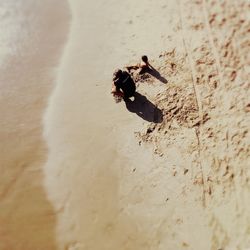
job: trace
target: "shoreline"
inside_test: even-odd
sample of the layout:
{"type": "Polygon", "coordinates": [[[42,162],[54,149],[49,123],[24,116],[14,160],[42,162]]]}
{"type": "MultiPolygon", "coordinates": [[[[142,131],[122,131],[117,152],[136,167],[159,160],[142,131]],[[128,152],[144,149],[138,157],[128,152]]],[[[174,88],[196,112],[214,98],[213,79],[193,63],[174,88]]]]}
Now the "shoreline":
{"type": "Polygon", "coordinates": [[[13,4],[6,0],[0,7],[0,26],[4,32],[1,50],[0,79],[0,113],[3,118],[0,122],[0,169],[2,174],[0,184],[0,249],[26,249],[108,250],[217,249],[247,249],[250,245],[249,222],[250,187],[249,183],[249,128],[250,120],[249,87],[247,71],[249,44],[249,19],[246,14],[250,7],[245,1],[216,1],[160,0],[156,2],[145,0],[144,4],[131,0],[120,2],[110,0],[95,2],[76,0],[52,2],[48,1],[13,4]],[[143,53],[148,56],[157,74],[133,75],[137,85],[137,93],[133,101],[116,103],[110,93],[113,71],[129,64],[136,64],[143,53]]]}
{"type": "Polygon", "coordinates": [[[46,145],[42,135],[42,117],[52,85],[57,65],[67,33],[67,23],[70,18],[67,2],[58,1],[57,14],[53,13],[52,4],[48,1],[40,3],[13,4],[7,1],[1,4],[1,23],[2,27],[1,56],[2,62],[0,68],[1,73],[0,80],[1,84],[0,107],[1,120],[0,143],[1,176],[0,195],[0,220],[1,224],[0,233],[0,249],[57,249],[55,237],[56,218],[54,210],[47,197],[43,184],[44,179],[43,168],[47,153],[46,145]]]}
{"type": "MultiPolygon", "coordinates": [[[[154,108],[153,97],[166,85],[158,81],[155,90],[147,84],[138,88],[148,107],[142,117],[137,113],[129,112],[124,102],[116,105],[109,91],[113,69],[131,63],[131,58],[140,58],[140,54],[145,49],[154,60],[162,50],[165,42],[161,33],[152,34],[149,38],[154,42],[156,34],[158,38],[157,49],[143,43],[147,33],[133,40],[133,30],[141,26],[141,21],[131,31],[130,17],[125,16],[122,10],[126,7],[126,3],[118,7],[115,2],[84,5],[80,1],[72,2],[73,19],[70,38],[58,72],[57,87],[51,97],[49,106],[45,115],[46,137],[49,149],[49,158],[45,167],[47,192],[58,216],[57,233],[57,241],[61,250],[65,246],[80,249],[88,248],[93,249],[122,249],[125,241],[126,249],[145,249],[145,247],[156,246],[159,239],[152,230],[151,223],[161,226],[161,216],[170,217],[174,214],[176,205],[181,206],[187,201],[180,199],[170,204],[167,210],[164,205],[157,211],[158,205],[154,206],[155,201],[160,206],[167,197],[163,198],[164,189],[168,191],[175,187],[180,193],[179,180],[169,181],[171,173],[165,173],[166,166],[171,166],[171,161],[164,161],[152,152],[151,147],[138,145],[138,140],[133,134],[151,123],[145,117],[151,117],[154,108]],[[156,177],[162,182],[157,189],[153,192],[146,182],[151,183],[156,177]],[[140,43],[145,46],[135,54],[132,48],[137,48],[140,43]],[[126,40],[118,30],[122,30],[128,34],[126,40]],[[113,9],[119,10],[112,16],[113,9]],[[145,191],[139,191],[140,186],[145,191]],[[147,217],[148,212],[152,218],[147,217]],[[152,92],[147,91],[148,87],[152,92]]],[[[139,11],[143,22],[146,18],[145,11],[139,4],[130,1],[130,8],[139,11]]],[[[207,236],[204,227],[206,221],[201,217],[196,219],[199,224],[198,230],[203,232],[203,237],[207,236]]],[[[185,211],[190,214],[193,208],[197,213],[202,214],[202,207],[199,203],[195,209],[190,202],[185,211]]],[[[154,22],[160,22],[165,14],[164,9],[154,22]]],[[[152,8],[150,15],[154,15],[159,8],[149,4],[152,8]]],[[[174,32],[170,30],[166,37],[174,32]]],[[[176,8],[173,1],[171,8],[176,8]]],[[[149,27],[152,23],[146,22],[149,27]]]]}

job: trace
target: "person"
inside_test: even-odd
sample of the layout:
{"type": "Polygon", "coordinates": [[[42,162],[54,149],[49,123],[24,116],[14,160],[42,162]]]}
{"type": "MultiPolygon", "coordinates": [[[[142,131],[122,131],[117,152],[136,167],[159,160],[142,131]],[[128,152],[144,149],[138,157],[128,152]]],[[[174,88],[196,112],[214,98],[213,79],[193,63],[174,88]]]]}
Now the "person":
{"type": "Polygon", "coordinates": [[[128,66],[125,68],[127,69],[129,73],[133,74],[136,73],[135,75],[137,75],[138,72],[139,74],[140,75],[141,75],[145,73],[148,73],[163,83],[167,84],[165,83],[169,82],[162,76],[161,76],[160,72],[155,69],[149,62],[148,57],[145,55],[144,54],[141,58],[141,62],[136,65],[128,66]],[[139,68],[139,72],[137,71],[139,68]],[[134,72],[131,70],[135,70],[134,72]]]}
{"type": "Polygon", "coordinates": [[[153,68],[150,63],[149,64],[148,57],[145,55],[144,54],[141,58],[141,62],[136,65],[128,66],[126,68],[128,71],[129,73],[131,70],[135,70],[140,69],[139,72],[139,74],[142,74],[148,71],[153,68]]]}
{"type": "Polygon", "coordinates": [[[113,77],[113,81],[111,93],[114,95],[122,97],[125,100],[129,99],[130,97],[134,96],[136,88],[135,82],[127,71],[123,71],[120,69],[118,69],[114,72],[113,77]]]}

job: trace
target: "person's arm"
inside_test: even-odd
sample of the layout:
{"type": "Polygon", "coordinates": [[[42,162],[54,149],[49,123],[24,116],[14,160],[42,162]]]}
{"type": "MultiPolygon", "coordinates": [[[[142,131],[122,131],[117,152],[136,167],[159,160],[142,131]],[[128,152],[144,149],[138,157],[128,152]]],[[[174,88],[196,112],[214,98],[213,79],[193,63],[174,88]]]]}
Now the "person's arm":
{"type": "Polygon", "coordinates": [[[138,64],[136,65],[127,66],[125,67],[128,71],[129,72],[132,70],[136,70],[140,68],[140,65],[138,64]]]}
{"type": "Polygon", "coordinates": [[[155,70],[155,69],[148,61],[147,65],[150,69],[155,70]]]}
{"type": "Polygon", "coordinates": [[[117,90],[115,85],[113,81],[112,84],[111,93],[115,93],[117,90]]]}
{"type": "Polygon", "coordinates": [[[111,94],[123,97],[124,95],[122,91],[121,92],[120,88],[115,85],[114,81],[113,80],[112,85],[111,94]]]}

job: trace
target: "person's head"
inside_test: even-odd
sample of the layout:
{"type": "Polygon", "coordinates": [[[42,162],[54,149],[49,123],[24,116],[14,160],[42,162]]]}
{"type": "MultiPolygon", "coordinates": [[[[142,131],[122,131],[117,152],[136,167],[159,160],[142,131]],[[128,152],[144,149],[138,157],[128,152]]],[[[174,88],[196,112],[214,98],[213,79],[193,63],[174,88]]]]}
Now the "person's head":
{"type": "Polygon", "coordinates": [[[113,74],[113,80],[115,80],[119,78],[122,74],[122,70],[120,69],[116,69],[114,73],[113,74]]]}
{"type": "Polygon", "coordinates": [[[143,62],[148,63],[148,57],[145,55],[144,54],[141,58],[143,62]]]}

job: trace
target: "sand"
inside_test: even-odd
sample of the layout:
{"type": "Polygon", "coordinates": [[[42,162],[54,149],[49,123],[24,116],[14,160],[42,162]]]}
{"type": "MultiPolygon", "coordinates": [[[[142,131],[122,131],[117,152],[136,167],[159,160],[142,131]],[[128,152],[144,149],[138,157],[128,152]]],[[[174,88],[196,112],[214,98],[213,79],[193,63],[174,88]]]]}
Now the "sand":
{"type": "Polygon", "coordinates": [[[1,116],[0,125],[0,250],[23,249],[31,250],[38,249],[57,249],[55,236],[56,218],[52,204],[48,200],[43,184],[44,175],[43,166],[47,158],[47,147],[43,137],[43,114],[47,105],[48,99],[54,85],[56,69],[68,34],[70,14],[68,5],[66,1],[52,1],[58,5],[57,13],[54,13],[51,1],[25,1],[2,1],[0,5],[0,25],[1,29],[0,48],[0,112],[1,116]]]}
{"type": "MultiPolygon", "coordinates": [[[[9,162],[4,169],[7,177],[0,190],[5,190],[2,206],[6,212],[1,212],[1,249],[89,249],[93,250],[136,249],[249,249],[250,245],[249,127],[250,121],[249,79],[250,67],[249,49],[250,7],[246,1],[160,1],[145,0],[143,4],[132,0],[120,2],[110,0],[88,3],[78,0],[70,0],[69,5],[72,18],[69,26],[68,6],[63,6],[65,18],[55,19],[60,28],[55,28],[57,40],[63,46],[63,52],[55,45],[50,53],[44,53],[44,66],[31,61],[31,65],[20,71],[32,75],[29,69],[42,69],[40,82],[45,91],[28,89],[24,96],[31,101],[41,97],[40,106],[27,109],[27,116],[33,118],[32,123],[24,123],[25,135],[18,130],[11,140],[16,143],[6,147],[12,132],[10,122],[6,122],[0,135],[5,137],[2,159],[9,162]],[[112,74],[115,68],[137,62],[142,54],[147,54],[158,74],[139,76],[134,72],[138,93],[133,103],[116,103],[110,94],[112,74]],[[26,144],[31,147],[26,155],[22,151],[26,144]],[[41,204],[38,211],[29,203],[41,204]],[[20,172],[14,172],[14,166],[23,172],[20,179],[20,172]],[[14,140],[17,134],[21,139],[18,144],[14,140]],[[45,111],[46,102],[50,90],[51,94],[45,111]],[[51,74],[51,69],[57,65],[58,69],[51,74]],[[22,209],[13,212],[20,203],[22,209]],[[48,84],[54,80],[53,90],[48,84]],[[60,62],[56,61],[61,51],[60,62]],[[36,129],[27,125],[32,124],[36,129]]],[[[6,107],[0,113],[7,115],[20,114],[20,118],[13,121],[13,129],[26,117],[16,108],[6,107]]],[[[17,78],[13,81],[14,87],[20,82],[34,82],[17,78]]],[[[12,100],[19,100],[16,89],[12,100]]],[[[5,69],[12,76],[12,71],[5,69]]]]}

